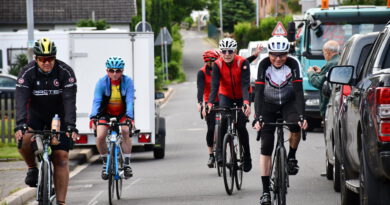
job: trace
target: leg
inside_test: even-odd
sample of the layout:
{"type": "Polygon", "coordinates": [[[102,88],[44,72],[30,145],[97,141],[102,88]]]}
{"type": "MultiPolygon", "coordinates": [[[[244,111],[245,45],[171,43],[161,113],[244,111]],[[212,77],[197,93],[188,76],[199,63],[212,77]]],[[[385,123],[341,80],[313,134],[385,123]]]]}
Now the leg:
{"type": "Polygon", "coordinates": [[[35,157],[35,156],[31,147],[31,140],[32,134],[25,134],[23,137],[22,141],[22,145],[21,149],[18,150],[21,155],[26,163],[29,169],[28,170],[27,175],[25,179],[25,183],[31,187],[35,187],[37,186],[38,178],[38,174],[39,172],[36,166],[35,157]]]}
{"type": "Polygon", "coordinates": [[[102,156],[107,154],[108,152],[107,144],[106,141],[106,137],[108,133],[108,127],[104,125],[99,125],[97,126],[97,130],[96,145],[99,152],[102,156]]]}
{"type": "MultiPolygon", "coordinates": [[[[262,134],[261,139],[261,146],[260,163],[259,161],[260,167],[260,173],[262,181],[263,187],[263,193],[261,197],[260,198],[260,204],[263,205],[268,205],[271,203],[270,188],[270,174],[272,164],[271,160],[271,156],[273,151],[274,141],[274,136],[272,132],[268,130],[268,134],[266,133],[262,134]]],[[[263,132],[267,132],[266,130],[263,132]]]]}
{"type": "Polygon", "coordinates": [[[66,198],[68,185],[69,181],[69,177],[68,156],[68,152],[63,150],[55,150],[54,152],[53,150],[52,160],[54,168],[54,182],[56,194],[57,201],[64,202],[65,202],[66,198]]]}
{"type": "Polygon", "coordinates": [[[212,111],[211,113],[206,116],[207,130],[206,138],[207,146],[208,150],[209,158],[207,165],[209,168],[213,168],[214,166],[215,161],[215,157],[213,153],[214,136],[215,132],[215,112],[212,111]]]}
{"type": "Polygon", "coordinates": [[[132,146],[132,138],[130,138],[129,133],[130,135],[130,131],[128,126],[121,126],[121,131],[123,138],[122,145],[122,149],[124,157],[124,174],[126,178],[132,177],[133,175],[132,170],[130,166],[130,162],[132,146]]]}
{"type": "Polygon", "coordinates": [[[246,117],[242,112],[239,112],[238,120],[237,125],[238,136],[241,143],[243,147],[244,151],[244,165],[243,169],[245,172],[249,172],[250,171],[252,167],[250,150],[249,141],[249,135],[247,130],[246,127],[247,118],[246,117]]]}

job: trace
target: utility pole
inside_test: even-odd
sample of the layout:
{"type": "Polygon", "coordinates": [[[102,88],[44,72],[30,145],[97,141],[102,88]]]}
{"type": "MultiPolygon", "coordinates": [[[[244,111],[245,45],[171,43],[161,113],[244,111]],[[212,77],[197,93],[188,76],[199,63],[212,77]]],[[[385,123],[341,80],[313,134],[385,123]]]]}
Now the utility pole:
{"type": "Polygon", "coordinates": [[[279,16],[278,15],[278,0],[275,0],[275,17],[279,16]]]}
{"type": "Polygon", "coordinates": [[[256,0],[256,27],[260,26],[259,25],[259,1],[261,0],[256,0]]]}
{"type": "Polygon", "coordinates": [[[27,53],[28,61],[29,61],[33,60],[33,56],[34,38],[34,21],[33,4],[33,0],[26,0],[27,21],[28,34],[28,38],[27,47],[28,48],[27,53]]]}
{"type": "Polygon", "coordinates": [[[220,26],[221,38],[223,38],[223,21],[222,6],[222,0],[219,0],[220,12],[220,26]]]}
{"type": "Polygon", "coordinates": [[[145,32],[146,28],[145,29],[146,25],[144,24],[146,24],[145,19],[146,19],[145,14],[145,0],[142,0],[142,32],[145,32]]]}

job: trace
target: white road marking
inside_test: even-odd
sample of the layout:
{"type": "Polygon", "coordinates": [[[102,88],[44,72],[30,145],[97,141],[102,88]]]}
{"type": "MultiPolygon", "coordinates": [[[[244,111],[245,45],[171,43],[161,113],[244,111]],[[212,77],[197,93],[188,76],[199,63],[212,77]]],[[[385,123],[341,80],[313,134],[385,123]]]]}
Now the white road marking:
{"type": "Polygon", "coordinates": [[[88,204],[88,205],[92,205],[97,204],[98,201],[95,200],[100,197],[100,196],[103,192],[104,191],[100,191],[94,196],[96,197],[92,198],[88,204]]]}

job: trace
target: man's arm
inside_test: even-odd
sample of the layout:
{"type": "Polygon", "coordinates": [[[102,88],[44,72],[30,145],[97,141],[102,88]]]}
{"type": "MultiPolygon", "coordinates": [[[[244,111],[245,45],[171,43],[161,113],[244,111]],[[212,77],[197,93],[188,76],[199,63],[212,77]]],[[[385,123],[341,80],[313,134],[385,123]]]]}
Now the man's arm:
{"type": "Polygon", "coordinates": [[[74,126],[76,125],[76,99],[77,87],[77,83],[75,75],[73,71],[70,67],[63,63],[59,63],[60,70],[62,71],[64,76],[62,84],[63,84],[63,90],[62,95],[65,114],[64,120],[67,125],[74,126]]]}
{"type": "Polygon", "coordinates": [[[134,119],[134,113],[133,109],[134,101],[134,87],[133,80],[130,78],[128,78],[127,86],[126,91],[126,115],[131,118],[134,119]]]}
{"type": "Polygon", "coordinates": [[[220,84],[220,71],[218,66],[214,63],[212,67],[212,76],[211,87],[211,91],[209,97],[208,103],[214,103],[217,95],[218,93],[219,88],[220,84]]]}
{"type": "Polygon", "coordinates": [[[322,86],[326,79],[326,75],[321,72],[322,73],[316,73],[315,71],[312,71],[308,72],[308,78],[311,85],[316,88],[320,90],[321,90],[322,86]]]}
{"type": "Polygon", "coordinates": [[[204,71],[199,70],[197,76],[197,97],[198,103],[202,103],[203,102],[203,98],[205,82],[205,76],[203,72],[204,71]]]}
{"type": "Polygon", "coordinates": [[[253,55],[245,59],[250,63],[252,63],[257,57],[258,56],[253,55]]]}
{"type": "Polygon", "coordinates": [[[257,118],[262,115],[262,112],[264,100],[265,78],[265,71],[270,64],[269,58],[264,58],[260,63],[258,67],[257,79],[255,82],[255,112],[256,118],[257,118]]]}
{"type": "Polygon", "coordinates": [[[16,115],[16,126],[21,125],[26,123],[27,122],[28,102],[31,97],[32,93],[32,83],[33,83],[30,75],[31,73],[34,68],[35,63],[32,62],[27,65],[19,72],[18,79],[16,85],[15,97],[16,105],[15,103],[16,115]]]}
{"type": "Polygon", "coordinates": [[[243,99],[244,103],[249,105],[249,95],[250,77],[250,71],[249,62],[246,60],[245,60],[242,66],[241,71],[241,84],[243,99]]]}

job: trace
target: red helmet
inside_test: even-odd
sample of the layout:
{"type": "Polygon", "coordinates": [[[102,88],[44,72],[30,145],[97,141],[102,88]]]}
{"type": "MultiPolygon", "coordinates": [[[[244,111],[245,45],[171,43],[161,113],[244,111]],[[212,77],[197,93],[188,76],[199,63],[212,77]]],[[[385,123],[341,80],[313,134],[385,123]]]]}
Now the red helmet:
{"type": "Polygon", "coordinates": [[[214,61],[219,58],[219,57],[218,53],[211,49],[206,51],[203,54],[203,56],[204,62],[213,61],[214,61]]]}

